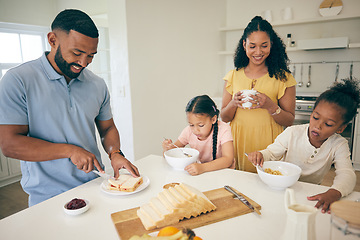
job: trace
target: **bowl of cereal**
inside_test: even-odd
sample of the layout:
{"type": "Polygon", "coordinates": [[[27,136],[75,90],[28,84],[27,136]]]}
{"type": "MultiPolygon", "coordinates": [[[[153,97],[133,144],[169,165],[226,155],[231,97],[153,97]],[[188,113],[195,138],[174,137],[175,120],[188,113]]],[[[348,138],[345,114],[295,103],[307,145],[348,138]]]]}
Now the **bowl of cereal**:
{"type": "Polygon", "coordinates": [[[185,167],[193,163],[197,162],[199,155],[199,151],[195,149],[189,148],[174,148],[169,150],[164,153],[165,158],[168,164],[176,170],[184,170],[185,167]],[[184,152],[188,155],[183,155],[185,154],[182,152],[184,152]]]}
{"type": "Polygon", "coordinates": [[[257,167],[257,172],[261,180],[271,188],[277,190],[283,190],[291,186],[297,182],[301,174],[301,168],[294,164],[282,161],[265,161],[262,166],[263,170],[257,167]]]}

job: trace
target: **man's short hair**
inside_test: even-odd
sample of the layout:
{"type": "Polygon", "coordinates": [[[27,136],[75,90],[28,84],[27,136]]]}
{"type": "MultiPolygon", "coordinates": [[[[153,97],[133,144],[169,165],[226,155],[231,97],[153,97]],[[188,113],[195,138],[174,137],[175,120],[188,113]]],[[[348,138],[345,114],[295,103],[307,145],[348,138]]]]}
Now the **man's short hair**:
{"type": "Polygon", "coordinates": [[[98,30],[96,26],[90,17],[85,13],[79,10],[73,9],[66,9],[59,13],[56,17],[52,23],[51,27],[52,31],[56,29],[64,30],[67,34],[68,33],[72,30],[73,30],[80,33],[92,38],[98,38],[99,35],[98,30]]]}

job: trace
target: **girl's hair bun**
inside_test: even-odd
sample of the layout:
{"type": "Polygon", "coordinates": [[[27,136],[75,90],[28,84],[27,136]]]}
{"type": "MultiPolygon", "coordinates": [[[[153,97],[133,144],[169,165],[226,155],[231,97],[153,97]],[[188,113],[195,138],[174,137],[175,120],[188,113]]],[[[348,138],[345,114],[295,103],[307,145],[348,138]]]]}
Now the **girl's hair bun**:
{"type": "Polygon", "coordinates": [[[343,79],[339,82],[334,83],[329,89],[321,94],[317,99],[314,107],[315,109],[320,101],[324,101],[336,104],[345,110],[345,112],[343,116],[344,124],[349,123],[355,116],[360,104],[360,98],[359,81],[354,78],[346,78],[348,79],[343,79]]]}
{"type": "Polygon", "coordinates": [[[330,89],[331,89],[340,93],[347,95],[352,98],[357,104],[359,108],[360,98],[360,92],[358,84],[359,82],[357,79],[353,78],[346,78],[348,79],[343,79],[342,82],[338,82],[333,85],[330,89]]]}

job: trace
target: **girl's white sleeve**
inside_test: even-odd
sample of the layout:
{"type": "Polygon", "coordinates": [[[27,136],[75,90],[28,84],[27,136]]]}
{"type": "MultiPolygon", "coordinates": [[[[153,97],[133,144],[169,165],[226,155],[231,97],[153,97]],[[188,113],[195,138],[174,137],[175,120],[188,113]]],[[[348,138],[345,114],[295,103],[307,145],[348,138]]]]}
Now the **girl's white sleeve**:
{"type": "Polygon", "coordinates": [[[336,175],[334,179],[333,184],[331,187],[339,191],[342,195],[342,197],[346,196],[352,192],[356,184],[356,176],[353,168],[352,165],[350,157],[350,153],[347,141],[343,141],[337,148],[334,159],[335,171],[336,175]]]}
{"type": "Polygon", "coordinates": [[[289,143],[291,139],[292,135],[292,131],[291,127],[285,129],[282,133],[278,135],[273,144],[270,144],[266,149],[259,151],[263,154],[264,161],[273,161],[280,160],[284,155],[287,151],[289,147],[289,143]]]}

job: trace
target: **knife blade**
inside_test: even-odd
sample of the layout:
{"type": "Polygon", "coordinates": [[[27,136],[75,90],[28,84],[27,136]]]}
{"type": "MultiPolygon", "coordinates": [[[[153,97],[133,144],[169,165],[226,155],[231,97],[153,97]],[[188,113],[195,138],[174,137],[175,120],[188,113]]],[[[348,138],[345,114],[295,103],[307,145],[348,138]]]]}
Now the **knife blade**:
{"type": "Polygon", "coordinates": [[[234,194],[237,199],[238,199],[253,211],[260,215],[261,215],[261,213],[258,209],[253,207],[251,203],[241,195],[234,191],[230,186],[226,185],[225,184],[224,188],[231,193],[234,194]]]}
{"type": "Polygon", "coordinates": [[[110,175],[104,172],[105,173],[102,173],[96,170],[91,171],[103,178],[107,180],[111,178],[113,179],[115,178],[110,175]]]}

